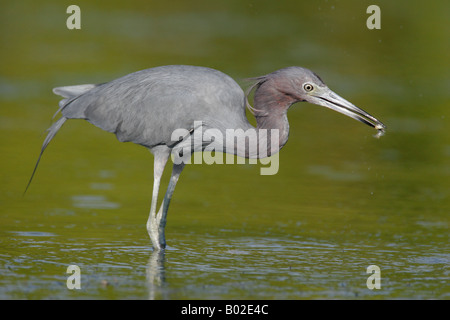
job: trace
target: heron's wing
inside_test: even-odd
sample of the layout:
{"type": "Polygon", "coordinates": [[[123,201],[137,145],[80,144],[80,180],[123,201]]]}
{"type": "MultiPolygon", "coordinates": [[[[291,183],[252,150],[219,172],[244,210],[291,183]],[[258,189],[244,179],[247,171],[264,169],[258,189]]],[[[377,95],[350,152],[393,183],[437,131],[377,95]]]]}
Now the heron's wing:
{"type": "Polygon", "coordinates": [[[129,141],[149,147],[169,141],[171,132],[177,128],[189,128],[189,122],[186,116],[186,110],[191,104],[192,96],[186,95],[180,98],[180,93],[171,92],[163,85],[147,83],[143,85],[136,85],[129,83],[122,83],[112,82],[96,88],[74,100],[62,109],[63,116],[70,119],[77,118],[84,119],[104,130],[116,134],[118,140],[124,142],[129,141]]]}
{"type": "Polygon", "coordinates": [[[233,113],[245,114],[244,95],[241,88],[229,77],[212,69],[183,66],[166,66],[136,72],[104,84],[96,86],[67,104],[62,110],[63,117],[84,119],[106,131],[114,133],[120,141],[130,141],[150,148],[156,145],[164,144],[169,145],[173,143],[171,137],[174,130],[181,128],[191,130],[194,125],[194,121],[205,121],[230,118],[233,113]]]}

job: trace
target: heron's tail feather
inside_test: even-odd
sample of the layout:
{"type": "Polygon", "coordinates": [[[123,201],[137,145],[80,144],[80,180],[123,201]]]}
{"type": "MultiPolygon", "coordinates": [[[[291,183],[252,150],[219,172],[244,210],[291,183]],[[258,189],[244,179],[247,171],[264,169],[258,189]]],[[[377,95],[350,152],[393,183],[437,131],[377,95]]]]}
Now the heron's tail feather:
{"type": "Polygon", "coordinates": [[[58,120],[48,129],[48,133],[44,141],[37,161],[33,171],[30,179],[24,192],[24,194],[25,194],[31,183],[36,171],[41,158],[44,151],[50,142],[68,118],[63,117],[58,120]]]}
{"type": "Polygon", "coordinates": [[[65,99],[60,100],[59,104],[59,108],[55,114],[54,114],[53,118],[67,105],[85,93],[98,86],[97,84],[84,84],[82,85],[67,86],[61,87],[57,87],[53,89],[53,93],[60,96],[64,97],[65,99]]]}
{"type": "MultiPolygon", "coordinates": [[[[98,84],[82,84],[84,85],[79,85],[59,87],[53,89],[54,93],[63,97],[63,99],[59,103],[59,108],[53,117],[53,118],[64,108],[72,102],[78,98],[92,89],[98,86],[98,84]]],[[[65,122],[69,117],[63,116],[58,120],[48,129],[48,133],[44,141],[37,161],[31,176],[24,193],[25,194],[29,187],[35,174],[41,158],[43,153],[50,142],[65,122]]]]}

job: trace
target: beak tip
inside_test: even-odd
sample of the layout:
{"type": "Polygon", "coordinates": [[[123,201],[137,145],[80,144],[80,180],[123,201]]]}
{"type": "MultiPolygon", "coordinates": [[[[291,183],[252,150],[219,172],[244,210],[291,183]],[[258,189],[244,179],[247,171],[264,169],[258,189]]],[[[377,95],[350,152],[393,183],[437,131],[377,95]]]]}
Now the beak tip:
{"type": "Polygon", "coordinates": [[[378,132],[374,135],[375,138],[379,138],[385,134],[386,128],[383,124],[380,123],[376,125],[375,128],[378,132]]]}

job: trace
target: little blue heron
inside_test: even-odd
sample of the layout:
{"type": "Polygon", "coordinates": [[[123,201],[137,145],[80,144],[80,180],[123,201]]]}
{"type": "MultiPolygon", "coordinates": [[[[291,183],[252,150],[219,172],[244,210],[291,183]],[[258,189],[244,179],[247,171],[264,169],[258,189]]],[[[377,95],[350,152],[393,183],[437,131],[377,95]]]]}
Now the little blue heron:
{"type": "Polygon", "coordinates": [[[176,65],[151,68],[136,72],[103,84],[89,84],[54,88],[53,92],[65,98],[59,102],[59,110],[63,115],[49,129],[27,188],[29,187],[43,153],[49,143],[67,119],[84,119],[102,129],[114,133],[119,141],[124,142],[130,141],[148,148],[154,154],[154,180],[150,213],[147,224],[147,229],[155,251],[163,250],[166,244],[164,231],[169,204],[179,177],[185,165],[185,162],[174,161],[172,172],[166,192],[159,210],[156,212],[159,187],[164,168],[171,154],[180,156],[188,146],[192,152],[204,150],[213,141],[188,141],[186,137],[173,141],[172,133],[178,129],[185,129],[188,135],[198,140],[195,133],[198,129],[213,128],[223,133],[229,129],[243,129],[236,132],[245,132],[250,129],[258,133],[257,144],[270,137],[266,130],[276,130],[278,139],[275,149],[266,144],[267,150],[261,150],[251,153],[244,147],[225,148],[225,141],[214,141],[215,150],[249,158],[263,158],[277,153],[287,141],[289,132],[287,112],[291,105],[297,102],[305,101],[332,109],[378,129],[378,137],[384,133],[385,127],[380,121],[331,91],[317,75],[308,69],[297,67],[287,67],[257,78],[253,78],[254,83],[245,93],[231,77],[219,71],[204,67],[176,65]],[[249,122],[245,113],[246,105],[256,119],[256,129],[249,122]],[[248,95],[254,89],[254,107],[248,103],[248,95]],[[194,123],[201,123],[202,128],[195,127],[194,123]]]}

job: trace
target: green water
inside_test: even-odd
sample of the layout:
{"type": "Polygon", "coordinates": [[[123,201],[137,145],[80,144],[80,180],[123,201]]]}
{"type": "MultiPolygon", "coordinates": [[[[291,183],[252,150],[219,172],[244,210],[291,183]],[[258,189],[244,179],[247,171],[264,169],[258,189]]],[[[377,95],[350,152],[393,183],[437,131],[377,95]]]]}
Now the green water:
{"type": "Polygon", "coordinates": [[[449,44],[448,1],[377,1],[381,9],[381,30],[368,30],[366,25],[368,1],[171,1],[133,1],[77,2],[81,9],[82,30],[67,30],[67,4],[56,1],[3,1],[0,5],[1,36],[0,77],[0,292],[0,299],[444,299],[450,299],[449,279],[450,145],[449,44]],[[184,170],[172,201],[166,231],[168,247],[164,256],[153,256],[145,225],[150,205],[153,157],[145,148],[128,143],[119,143],[114,136],[82,121],[68,121],[46,151],[34,181],[26,195],[22,195],[59,99],[50,92],[54,86],[104,82],[140,69],[169,64],[188,64],[212,67],[227,73],[244,86],[243,78],[261,75],[292,64],[307,67],[319,74],[332,90],[382,120],[389,130],[380,140],[372,137],[374,130],[340,114],[304,103],[294,105],[289,112],[290,140],[280,153],[280,170],[275,176],[260,176],[260,165],[190,165],[184,170]],[[81,272],[81,290],[69,290],[66,285],[68,265],[79,265],[81,272]],[[381,289],[367,289],[368,265],[377,265],[381,272],[381,289]]]}

